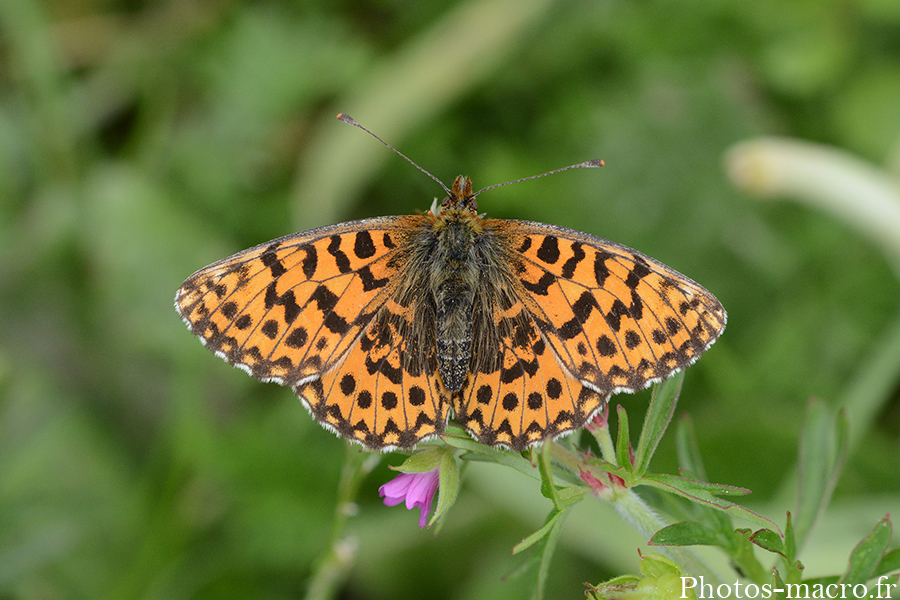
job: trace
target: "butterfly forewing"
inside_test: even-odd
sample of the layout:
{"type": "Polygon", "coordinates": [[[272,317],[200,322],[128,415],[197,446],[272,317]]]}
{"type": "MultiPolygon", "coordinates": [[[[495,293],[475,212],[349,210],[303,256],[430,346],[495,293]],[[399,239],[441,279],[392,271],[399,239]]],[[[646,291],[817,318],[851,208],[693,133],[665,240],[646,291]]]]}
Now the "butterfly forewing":
{"type": "Polygon", "coordinates": [[[577,231],[536,223],[512,222],[505,227],[522,233],[513,239],[520,258],[516,266],[536,321],[555,354],[572,375],[604,393],[639,390],[690,364],[718,338],[725,326],[726,314],[718,300],[701,286],[659,262],[627,247],[577,231]]]}
{"type": "Polygon", "coordinates": [[[390,257],[396,250],[394,219],[383,218],[343,224],[285,237],[242,252],[202,269],[187,279],[176,294],[176,308],[190,328],[207,346],[227,361],[246,370],[260,379],[292,384],[320,373],[342,357],[384,300],[386,289],[397,268],[390,265],[390,257]]]}

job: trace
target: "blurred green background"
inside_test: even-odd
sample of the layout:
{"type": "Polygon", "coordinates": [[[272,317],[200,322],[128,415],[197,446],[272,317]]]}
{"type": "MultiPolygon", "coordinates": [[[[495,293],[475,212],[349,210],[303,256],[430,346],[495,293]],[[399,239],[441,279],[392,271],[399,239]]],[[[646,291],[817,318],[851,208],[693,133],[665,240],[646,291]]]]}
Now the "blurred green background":
{"type": "MultiPolygon", "coordinates": [[[[489,216],[537,220],[580,229],[639,249],[697,280],[719,297],[731,317],[724,336],[687,375],[679,409],[692,415],[710,479],[752,489],[745,503],[781,524],[792,501],[790,482],[804,407],[809,397],[864,409],[850,414],[855,445],[832,504],[803,558],[810,576],[842,570],[852,546],[887,512],[900,513],[900,354],[900,269],[864,231],[806,203],[758,201],[729,182],[723,160],[733,144],[762,135],[791,136],[843,149],[895,177],[900,173],[900,4],[893,0],[603,0],[599,1],[491,0],[448,2],[281,0],[0,0],[0,598],[293,598],[302,596],[317,557],[327,550],[345,444],[315,424],[289,390],[257,382],[212,356],[185,328],[171,306],[175,290],[191,272],[237,251],[285,234],[348,219],[425,210],[441,189],[373,139],[333,118],[346,111],[447,183],[464,172],[480,187],[595,158],[606,159],[603,170],[579,170],[491,191],[478,199],[489,216]]],[[[376,491],[403,457],[389,455],[364,481],[350,529],[358,542],[343,599],[518,598],[528,593],[530,580],[511,575],[523,559],[509,555],[513,545],[538,528],[551,506],[532,482],[487,464],[467,469],[460,498],[439,534],[417,528],[418,514],[382,506],[376,491]]],[[[651,551],[600,502],[584,502],[567,523],[551,571],[550,598],[581,598],[583,584],[637,569],[638,550],[651,551]]],[[[670,439],[655,456],[654,469],[676,472],[670,439]]],[[[615,397],[639,420],[649,395],[615,397]]]]}

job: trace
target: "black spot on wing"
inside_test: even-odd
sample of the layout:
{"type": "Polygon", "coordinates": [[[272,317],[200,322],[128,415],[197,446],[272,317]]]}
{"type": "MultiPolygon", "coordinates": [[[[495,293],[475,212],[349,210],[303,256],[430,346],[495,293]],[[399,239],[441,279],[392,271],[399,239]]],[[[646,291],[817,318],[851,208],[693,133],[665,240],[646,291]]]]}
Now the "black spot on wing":
{"type": "Polygon", "coordinates": [[[367,231],[360,231],[355,235],[354,253],[356,257],[362,259],[369,258],[375,254],[376,249],[370,233],[367,231]]]}
{"type": "Polygon", "coordinates": [[[594,295],[586,291],[572,304],[573,318],[562,325],[559,329],[560,336],[564,339],[571,339],[575,337],[583,331],[582,326],[589,318],[594,309],[600,310],[594,295]]]}
{"type": "Polygon", "coordinates": [[[237,312],[238,308],[237,304],[233,301],[229,301],[221,305],[220,311],[225,317],[229,319],[233,319],[237,312]]]}
{"type": "Polygon", "coordinates": [[[595,256],[594,263],[594,271],[596,282],[599,287],[603,287],[607,278],[609,277],[610,272],[606,264],[606,261],[614,258],[612,254],[604,251],[598,251],[595,256]]]}
{"type": "Polygon", "coordinates": [[[639,257],[635,257],[636,259],[634,266],[626,278],[625,284],[632,289],[635,289],[642,279],[651,273],[651,271],[644,260],[639,257]]]}
{"type": "Polygon", "coordinates": [[[621,300],[616,299],[613,304],[609,312],[605,315],[605,319],[613,331],[618,332],[621,326],[621,316],[630,314],[628,309],[621,300]]]}
{"type": "Polygon", "coordinates": [[[326,314],[331,312],[334,308],[338,300],[338,296],[335,294],[324,285],[319,285],[310,297],[310,301],[316,303],[318,308],[321,312],[326,314]]]}
{"type": "Polygon", "coordinates": [[[600,356],[607,357],[614,356],[618,350],[617,346],[607,335],[603,335],[596,341],[596,347],[600,356]]]}
{"type": "Polygon", "coordinates": [[[307,280],[313,277],[317,268],[318,257],[316,248],[313,244],[308,244],[302,247],[305,253],[305,255],[301,263],[301,268],[303,273],[307,280]]]}
{"type": "Polygon", "coordinates": [[[538,281],[534,283],[523,280],[522,283],[525,289],[537,295],[544,296],[549,295],[549,287],[557,280],[550,272],[545,272],[538,281]]]}
{"type": "Polygon", "coordinates": [[[346,254],[341,249],[341,236],[335,235],[330,238],[330,242],[327,251],[334,257],[336,265],[340,273],[346,273],[351,271],[351,266],[350,261],[346,254]]]}
{"type": "Polygon", "coordinates": [[[296,302],[294,293],[291,289],[279,296],[277,293],[277,281],[274,280],[267,286],[264,298],[264,304],[267,310],[279,305],[283,306],[284,310],[284,319],[290,325],[297,317],[301,310],[299,306],[296,302]]]}
{"type": "Polygon", "coordinates": [[[277,278],[284,274],[287,270],[278,258],[275,249],[279,246],[276,244],[271,245],[262,254],[260,258],[265,266],[269,269],[273,278],[277,278]]]}
{"type": "Polygon", "coordinates": [[[251,326],[252,322],[250,315],[245,313],[240,316],[239,318],[234,321],[234,326],[239,330],[246,330],[251,326]]]}
{"type": "Polygon", "coordinates": [[[279,329],[279,322],[273,319],[269,319],[262,324],[261,331],[264,335],[270,339],[276,339],[279,329]]]}
{"type": "Polygon", "coordinates": [[[573,254],[563,265],[561,275],[563,278],[570,279],[574,276],[575,271],[578,265],[586,256],[581,243],[576,242],[571,245],[571,247],[573,254]]]}
{"type": "Polygon", "coordinates": [[[389,282],[389,278],[377,278],[373,275],[369,266],[367,265],[357,272],[362,281],[364,291],[370,291],[384,287],[389,282]]]}
{"type": "Polygon", "coordinates": [[[356,385],[356,381],[353,375],[348,373],[343,376],[340,382],[340,387],[341,393],[345,396],[349,396],[355,391],[356,385]]]}
{"type": "Polygon", "coordinates": [[[560,252],[557,237],[548,235],[544,237],[540,247],[536,254],[538,259],[548,264],[554,264],[560,259],[560,252]]]}
{"type": "Polygon", "coordinates": [[[308,331],[303,327],[297,327],[286,337],[284,341],[287,346],[298,349],[306,345],[308,338],[308,331]]]}

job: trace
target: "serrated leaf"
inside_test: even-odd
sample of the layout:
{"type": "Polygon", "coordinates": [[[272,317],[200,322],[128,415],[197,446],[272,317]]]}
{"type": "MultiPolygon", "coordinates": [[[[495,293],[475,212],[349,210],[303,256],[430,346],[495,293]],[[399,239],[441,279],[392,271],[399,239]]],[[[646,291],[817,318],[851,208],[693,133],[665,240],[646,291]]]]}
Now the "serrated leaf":
{"type": "Polygon", "coordinates": [[[647,471],[651,459],[673,415],[684,378],[684,371],[682,371],[654,387],[650,404],[647,410],[635,453],[633,472],[641,476],[647,471]]]}
{"type": "Polygon", "coordinates": [[[754,552],[754,545],[750,542],[751,534],[750,529],[735,529],[729,541],[731,545],[727,548],[731,559],[737,570],[747,578],[753,581],[762,581],[765,577],[766,573],[765,569],[762,565],[756,558],[754,552]]]}
{"type": "Polygon", "coordinates": [[[751,492],[745,488],[721,484],[717,484],[665,474],[652,474],[644,477],[640,481],[647,484],[656,483],[677,488],[685,493],[704,493],[719,496],[742,496],[747,495],[751,492]]]}
{"type": "Polygon", "coordinates": [[[865,584],[872,576],[890,542],[892,531],[892,526],[889,516],[885,516],[882,520],[878,522],[872,532],[857,545],[851,553],[848,569],[839,582],[852,585],[865,584]]]}
{"type": "Polygon", "coordinates": [[[665,527],[656,532],[651,538],[649,544],[656,546],[677,546],[700,545],[721,546],[721,541],[716,532],[702,524],[694,522],[680,522],[665,527]]]}

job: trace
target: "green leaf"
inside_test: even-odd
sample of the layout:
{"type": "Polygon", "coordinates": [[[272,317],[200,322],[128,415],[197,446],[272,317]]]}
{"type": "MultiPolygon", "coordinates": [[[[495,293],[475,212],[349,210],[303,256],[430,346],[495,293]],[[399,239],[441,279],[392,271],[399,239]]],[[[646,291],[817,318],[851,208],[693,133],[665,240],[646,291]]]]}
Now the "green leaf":
{"type": "Polygon", "coordinates": [[[563,511],[554,508],[548,516],[543,526],[538,530],[525,538],[518,544],[513,547],[512,554],[516,555],[538,542],[552,530],[557,519],[564,518],[563,511]]]}
{"type": "Polygon", "coordinates": [[[754,546],[750,540],[751,534],[750,529],[736,529],[729,541],[733,542],[732,548],[728,548],[731,559],[737,570],[750,580],[757,582],[765,581],[767,574],[766,570],[756,558],[754,552],[754,546]]]}
{"type": "Polygon", "coordinates": [[[643,477],[640,482],[650,485],[659,484],[660,489],[665,489],[669,486],[676,488],[684,494],[696,494],[700,493],[713,494],[719,496],[744,496],[751,492],[745,488],[721,484],[717,484],[665,474],[651,474],[643,477]]]}
{"type": "Polygon", "coordinates": [[[651,459],[673,415],[684,378],[684,371],[682,371],[654,387],[650,404],[647,411],[635,454],[634,465],[634,472],[638,475],[642,475],[647,471],[651,459]]]}
{"type": "Polygon", "coordinates": [[[534,479],[540,479],[540,474],[533,464],[518,453],[508,451],[485,445],[466,436],[449,436],[445,434],[442,438],[447,445],[473,453],[477,456],[486,458],[505,466],[510,467],[534,479]]]}
{"type": "Polygon", "coordinates": [[[538,546],[540,550],[540,560],[533,597],[534,600],[541,600],[545,589],[551,561],[556,548],[558,544],[559,538],[565,518],[570,511],[569,507],[559,512],[558,516],[554,518],[549,533],[541,540],[541,544],[538,546]]]}
{"type": "Polygon", "coordinates": [[[543,527],[523,540],[513,548],[513,555],[517,554],[537,543],[536,551],[540,557],[536,579],[535,589],[532,598],[539,600],[543,597],[543,592],[549,570],[549,565],[558,542],[563,523],[571,508],[560,510],[554,508],[549,515],[543,527]]]}
{"type": "Polygon", "coordinates": [[[786,515],[786,523],[784,539],[785,556],[789,564],[792,563],[796,560],[796,541],[791,513],[788,511],[786,515]]]}
{"type": "Polygon", "coordinates": [[[435,512],[428,525],[434,524],[442,516],[446,513],[455,502],[458,495],[459,487],[459,468],[452,451],[444,451],[440,462],[439,479],[439,488],[438,500],[435,512]]]}
{"type": "Polygon", "coordinates": [[[878,522],[872,532],[857,545],[851,553],[848,570],[839,582],[852,585],[865,584],[872,576],[890,542],[892,532],[892,526],[889,516],[885,516],[882,520],[878,522]]]}
{"type": "Polygon", "coordinates": [[[621,575],[597,585],[586,584],[586,597],[589,600],[619,600],[626,597],[622,594],[627,594],[629,590],[633,590],[641,580],[638,576],[628,574],[626,575],[621,575]]]}
{"type": "Polygon", "coordinates": [[[804,580],[800,583],[806,587],[795,588],[800,594],[795,593],[795,597],[812,597],[810,590],[814,591],[817,588],[826,588],[830,585],[836,584],[840,581],[840,576],[822,576],[824,577],[812,578],[804,580]]]}
{"type": "MultiPolygon", "coordinates": [[[[679,462],[679,473],[682,478],[699,481],[708,481],[696,441],[692,421],[688,415],[684,415],[680,420],[676,429],[676,450],[679,462]]],[[[723,535],[730,535],[734,528],[729,516],[721,511],[710,507],[702,503],[692,503],[693,520],[703,523],[723,535]]]]}
{"type": "Polygon", "coordinates": [[[702,524],[694,522],[680,522],[665,527],[656,532],[651,538],[649,544],[656,546],[679,546],[698,545],[721,546],[721,540],[716,532],[702,524]]]}
{"type": "Polygon", "coordinates": [[[881,560],[872,575],[872,577],[877,577],[893,571],[900,570],[900,547],[884,554],[881,560]]]}
{"type": "Polygon", "coordinates": [[[697,502],[724,512],[733,517],[738,517],[762,527],[780,531],[776,523],[742,506],[727,501],[717,496],[740,495],[748,494],[749,490],[735,487],[696,481],[665,474],[653,474],[644,476],[638,483],[670,492],[685,498],[693,502],[697,502]]]}
{"type": "Polygon", "coordinates": [[[410,456],[398,467],[393,467],[393,470],[405,473],[421,473],[430,471],[439,467],[445,454],[447,453],[446,449],[438,447],[433,447],[420,452],[416,452],[410,456]]]}
{"type": "Polygon", "coordinates": [[[560,502],[557,493],[552,471],[552,467],[550,459],[550,444],[545,442],[542,446],[538,455],[538,463],[541,476],[541,492],[543,496],[553,501],[555,508],[560,509],[560,502]]]}
{"type": "Polygon", "coordinates": [[[775,600],[786,600],[785,583],[777,569],[773,569],[772,588],[773,592],[772,599],[775,600]]]}
{"type": "Polygon", "coordinates": [[[621,405],[617,405],[618,425],[616,448],[616,458],[619,465],[627,468],[629,472],[633,472],[633,464],[631,458],[631,450],[629,425],[627,412],[621,405]]]}
{"type": "Polygon", "coordinates": [[[808,403],[800,440],[798,471],[798,499],[797,508],[794,518],[794,526],[797,545],[801,545],[828,504],[847,455],[848,445],[848,437],[846,417],[842,412],[833,418],[828,406],[820,401],[813,400],[808,403]]]}
{"type": "Polygon", "coordinates": [[[786,555],[785,548],[782,538],[778,534],[771,530],[767,529],[760,529],[751,535],[749,539],[754,544],[770,552],[784,556],[786,555]]]}
{"type": "Polygon", "coordinates": [[[680,566],[672,560],[664,556],[656,554],[641,555],[640,571],[646,577],[650,577],[657,578],[674,575],[675,576],[682,576],[684,573],[680,566]]]}
{"type": "Polygon", "coordinates": [[[692,522],[680,522],[666,527],[657,532],[651,539],[650,544],[662,546],[679,546],[698,545],[715,546],[723,548],[737,567],[749,578],[758,582],[764,580],[765,572],[762,566],[755,558],[753,552],[753,547],[749,540],[750,529],[737,530],[720,533],[700,523],[692,522]]]}

